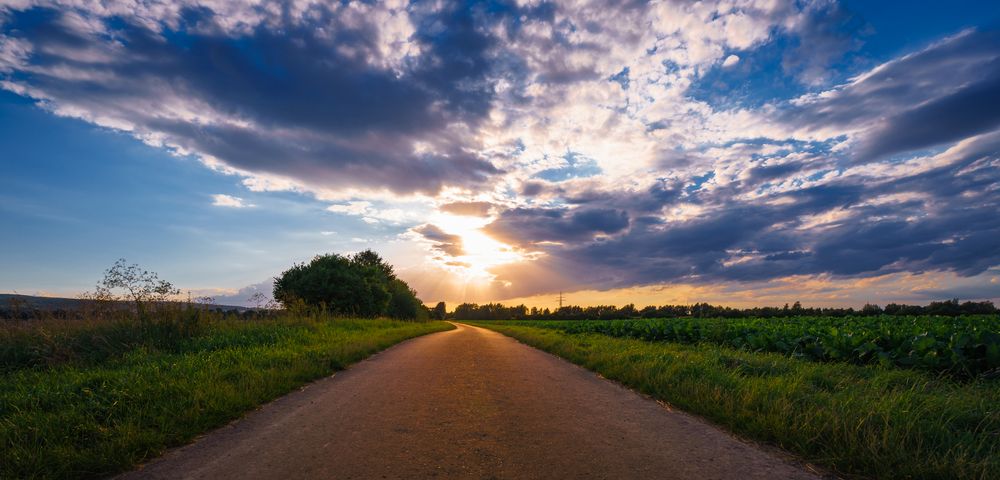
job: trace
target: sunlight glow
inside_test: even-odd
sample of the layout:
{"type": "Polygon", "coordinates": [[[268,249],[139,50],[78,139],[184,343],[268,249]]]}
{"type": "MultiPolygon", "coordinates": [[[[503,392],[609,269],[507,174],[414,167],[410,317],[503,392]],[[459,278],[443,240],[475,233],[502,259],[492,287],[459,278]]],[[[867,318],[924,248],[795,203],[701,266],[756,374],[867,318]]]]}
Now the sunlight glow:
{"type": "Polygon", "coordinates": [[[429,221],[447,233],[461,237],[462,255],[454,256],[441,256],[436,258],[445,268],[454,273],[469,283],[488,283],[496,277],[488,270],[495,266],[524,260],[526,257],[510,246],[491,238],[482,231],[483,227],[493,220],[488,217],[459,216],[443,213],[435,213],[429,221]]]}

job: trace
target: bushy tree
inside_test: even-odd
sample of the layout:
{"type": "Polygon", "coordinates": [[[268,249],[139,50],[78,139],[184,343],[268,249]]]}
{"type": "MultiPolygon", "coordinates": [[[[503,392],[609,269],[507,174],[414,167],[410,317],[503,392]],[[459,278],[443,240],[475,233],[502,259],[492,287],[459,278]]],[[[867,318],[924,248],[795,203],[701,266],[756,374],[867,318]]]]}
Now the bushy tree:
{"type": "Polygon", "coordinates": [[[404,282],[396,277],[391,266],[376,253],[369,249],[351,256],[328,254],[315,257],[310,263],[295,265],[275,279],[273,297],[287,307],[301,301],[308,306],[320,307],[332,313],[367,317],[384,316],[409,319],[426,317],[426,310],[412,289],[404,282]]]}

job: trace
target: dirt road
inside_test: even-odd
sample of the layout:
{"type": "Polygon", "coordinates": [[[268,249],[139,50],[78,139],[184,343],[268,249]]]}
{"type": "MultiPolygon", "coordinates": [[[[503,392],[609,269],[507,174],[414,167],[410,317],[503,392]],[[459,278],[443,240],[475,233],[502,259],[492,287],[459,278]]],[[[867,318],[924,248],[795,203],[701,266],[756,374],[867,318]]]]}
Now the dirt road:
{"type": "Polygon", "coordinates": [[[752,447],[695,418],[666,408],[571,364],[488,330],[461,325],[457,329],[411,340],[268,405],[233,424],[206,435],[193,444],[174,451],[123,478],[285,479],[294,478],[366,479],[371,478],[424,478],[543,479],[563,478],[682,479],[815,478],[811,474],[771,454],[752,447]]]}

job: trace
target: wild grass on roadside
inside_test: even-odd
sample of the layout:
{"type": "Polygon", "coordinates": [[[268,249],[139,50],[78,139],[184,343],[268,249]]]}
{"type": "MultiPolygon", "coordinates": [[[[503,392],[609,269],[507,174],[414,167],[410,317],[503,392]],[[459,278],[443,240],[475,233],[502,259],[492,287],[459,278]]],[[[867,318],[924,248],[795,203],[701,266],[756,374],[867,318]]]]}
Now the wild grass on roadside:
{"type": "Polygon", "coordinates": [[[887,478],[958,478],[979,479],[1000,478],[1000,384],[995,380],[960,382],[922,372],[881,367],[804,361],[770,353],[752,353],[709,344],[689,345],[610,337],[597,334],[569,334],[556,330],[510,325],[499,322],[475,322],[567,359],[691,413],[699,414],[748,438],[775,444],[840,473],[887,478]]]}
{"type": "Polygon", "coordinates": [[[0,356],[3,368],[0,372],[0,478],[95,478],[119,472],[155,456],[168,447],[183,444],[204,431],[221,426],[246,411],[407,338],[452,328],[448,323],[337,319],[318,315],[246,321],[216,317],[198,320],[198,314],[192,319],[181,316],[143,322],[125,320],[7,326],[0,330],[0,356]]]}
{"type": "Polygon", "coordinates": [[[160,351],[177,351],[185,341],[203,334],[212,326],[220,327],[233,322],[234,318],[182,304],[158,308],[154,314],[140,321],[134,313],[124,310],[95,312],[78,319],[46,318],[0,321],[0,374],[28,368],[42,368],[71,363],[76,365],[97,364],[121,356],[134,349],[145,348],[160,351]]]}

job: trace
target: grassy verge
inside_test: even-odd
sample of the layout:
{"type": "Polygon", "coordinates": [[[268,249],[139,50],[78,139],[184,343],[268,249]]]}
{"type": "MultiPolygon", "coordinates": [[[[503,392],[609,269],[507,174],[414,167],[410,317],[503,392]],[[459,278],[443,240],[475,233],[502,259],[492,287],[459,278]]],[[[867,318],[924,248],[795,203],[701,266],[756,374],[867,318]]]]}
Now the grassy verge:
{"type": "Polygon", "coordinates": [[[273,319],[250,322],[220,319],[188,322],[198,327],[178,335],[176,322],[151,323],[141,326],[125,321],[61,328],[48,332],[38,328],[2,332],[0,346],[7,362],[0,376],[0,478],[94,478],[120,472],[159,454],[166,448],[186,443],[198,434],[224,424],[259,405],[405,339],[454,327],[444,322],[415,323],[384,320],[350,320],[313,317],[309,319],[273,319]],[[18,359],[21,363],[11,366],[10,359],[18,359]]]}
{"type": "Polygon", "coordinates": [[[555,330],[490,322],[474,322],[566,359],[692,413],[699,414],[746,437],[777,445],[842,474],[871,476],[879,478],[1000,478],[1000,384],[995,380],[960,382],[922,372],[871,366],[811,362],[769,353],[752,353],[709,344],[689,345],[610,337],[597,334],[569,334],[555,330]]]}

